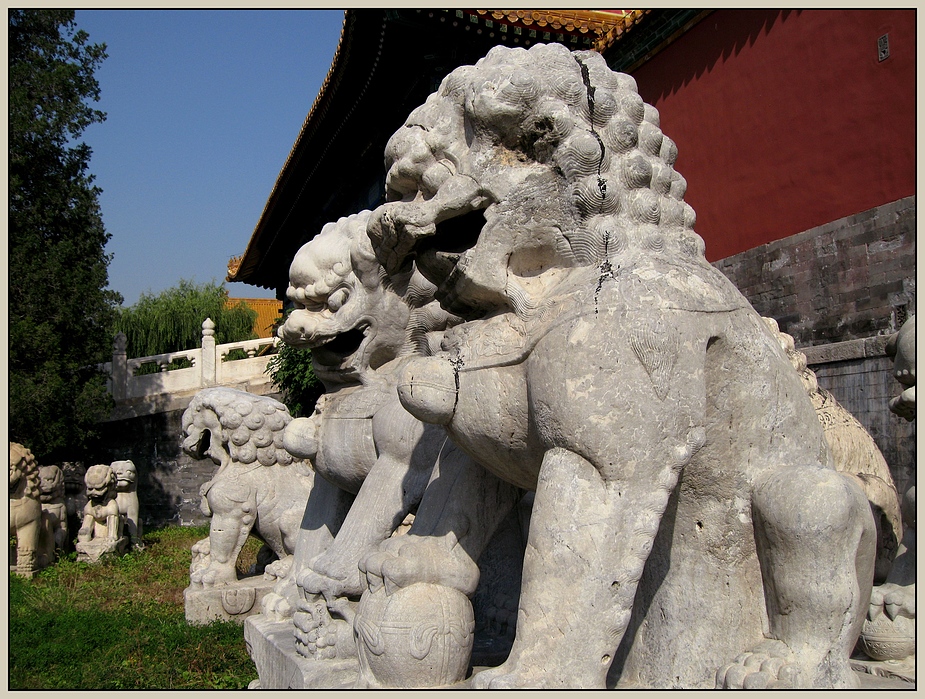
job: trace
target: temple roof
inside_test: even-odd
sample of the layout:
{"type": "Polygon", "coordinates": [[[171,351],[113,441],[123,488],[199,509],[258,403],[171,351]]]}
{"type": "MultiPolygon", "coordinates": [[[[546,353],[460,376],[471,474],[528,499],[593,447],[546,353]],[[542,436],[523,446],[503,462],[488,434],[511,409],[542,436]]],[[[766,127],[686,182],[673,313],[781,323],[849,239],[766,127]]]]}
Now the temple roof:
{"type": "Polygon", "coordinates": [[[407,8],[394,10],[348,9],[332,65],[279,174],[244,253],[229,260],[227,280],[275,289],[281,298],[289,265],[299,247],[317,234],[325,223],[380,203],[384,186],[384,146],[390,136],[403,122],[408,113],[436,89],[444,76],[460,65],[474,63],[496,44],[528,47],[535,43],[559,42],[572,49],[607,50],[645,19],[650,10],[432,10],[407,8]]]}

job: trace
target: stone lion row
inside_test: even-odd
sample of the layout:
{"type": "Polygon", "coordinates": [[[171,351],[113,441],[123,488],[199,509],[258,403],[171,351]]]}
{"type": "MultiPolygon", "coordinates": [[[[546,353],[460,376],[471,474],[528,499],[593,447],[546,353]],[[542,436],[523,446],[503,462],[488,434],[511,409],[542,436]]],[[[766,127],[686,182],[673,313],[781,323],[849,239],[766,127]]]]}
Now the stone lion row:
{"type": "Polygon", "coordinates": [[[327,389],[311,417],[293,418],[275,401],[221,388],[200,392],[183,417],[185,449],[220,466],[203,491],[203,507],[212,517],[210,536],[194,546],[187,617],[249,613],[244,634],[263,687],[688,688],[855,687],[859,680],[848,662],[867,615],[873,583],[886,580],[903,535],[899,501],[883,457],[860,425],[820,388],[790,339],[757,313],[727,279],[706,261],[683,177],[673,169],[678,149],[660,130],[658,112],[640,99],[632,77],[612,72],[599,55],[539,44],[529,50],[496,48],[474,66],[457,68],[392,137],[386,149],[387,203],[327,225],[292,261],[288,295],[294,306],[279,334],[286,343],[312,349],[314,370],[327,389]],[[236,578],[235,559],[250,532],[267,543],[262,588],[236,578]]]}
{"type": "Polygon", "coordinates": [[[76,548],[79,560],[95,562],[105,553],[123,553],[129,545],[142,547],[135,465],[129,460],[116,461],[109,465],[93,465],[88,470],[75,463],[39,466],[29,449],[18,443],[10,442],[10,536],[16,539],[15,549],[10,552],[11,569],[29,579],[37,572],[53,564],[60,556],[76,548]]]}

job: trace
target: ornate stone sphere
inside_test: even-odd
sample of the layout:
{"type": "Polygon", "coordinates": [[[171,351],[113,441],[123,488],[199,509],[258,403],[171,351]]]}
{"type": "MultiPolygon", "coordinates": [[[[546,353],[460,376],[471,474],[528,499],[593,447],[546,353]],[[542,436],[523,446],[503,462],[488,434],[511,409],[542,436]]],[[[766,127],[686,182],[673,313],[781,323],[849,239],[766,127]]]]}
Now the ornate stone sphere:
{"type": "Polygon", "coordinates": [[[426,583],[418,583],[399,589],[388,595],[384,586],[373,592],[367,591],[360,601],[355,626],[361,671],[371,686],[385,688],[437,687],[449,685],[465,678],[473,642],[474,618],[471,603],[465,594],[448,587],[426,583]]]}
{"type": "Polygon", "coordinates": [[[896,661],[905,659],[915,653],[915,620],[900,615],[891,621],[885,614],[881,614],[875,621],[866,620],[859,640],[859,646],[870,658],[880,661],[892,660],[896,661]]]}

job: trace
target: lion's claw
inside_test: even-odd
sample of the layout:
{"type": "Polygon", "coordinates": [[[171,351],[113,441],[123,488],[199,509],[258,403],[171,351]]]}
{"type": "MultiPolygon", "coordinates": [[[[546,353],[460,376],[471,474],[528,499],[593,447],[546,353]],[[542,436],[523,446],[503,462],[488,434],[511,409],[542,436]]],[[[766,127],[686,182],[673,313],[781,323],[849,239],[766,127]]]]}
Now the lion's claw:
{"type": "Polygon", "coordinates": [[[375,591],[384,584],[389,595],[394,589],[403,588],[421,582],[441,585],[458,590],[468,595],[473,594],[479,578],[478,567],[456,543],[455,539],[451,541],[427,537],[417,537],[410,534],[385,541],[376,552],[369,554],[360,561],[360,570],[365,576],[370,590],[375,591]]]}
{"type": "Polygon", "coordinates": [[[761,644],[753,650],[739,655],[733,662],[717,671],[716,678],[716,689],[774,689],[795,688],[801,670],[794,662],[793,654],[783,642],[771,640],[761,644]]]}
{"type": "Polygon", "coordinates": [[[191,583],[200,585],[204,587],[214,587],[231,583],[237,581],[237,574],[234,566],[221,566],[213,564],[209,564],[192,572],[190,576],[191,583]]]}

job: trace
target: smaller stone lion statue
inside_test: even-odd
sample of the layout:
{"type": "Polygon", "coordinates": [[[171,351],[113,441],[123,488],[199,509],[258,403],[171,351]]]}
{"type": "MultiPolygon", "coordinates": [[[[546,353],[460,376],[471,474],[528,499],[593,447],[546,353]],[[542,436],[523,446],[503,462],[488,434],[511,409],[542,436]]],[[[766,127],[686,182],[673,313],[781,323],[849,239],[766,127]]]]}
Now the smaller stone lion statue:
{"type": "Polygon", "coordinates": [[[67,510],[64,498],[64,482],[63,473],[57,465],[39,466],[39,496],[42,512],[42,530],[40,538],[40,565],[51,565],[66,548],[68,537],[67,510]]]}
{"type": "Polygon", "coordinates": [[[39,569],[37,554],[41,530],[42,512],[38,498],[39,492],[39,475],[37,462],[29,449],[18,443],[10,442],[10,537],[16,536],[16,553],[11,552],[10,560],[16,563],[15,573],[30,579],[39,569]]]}
{"type": "Polygon", "coordinates": [[[103,555],[110,553],[123,554],[129,540],[123,535],[124,519],[121,514],[116,499],[116,477],[110,466],[105,464],[96,464],[87,470],[85,481],[89,500],[84,509],[82,526],[78,532],[76,546],[79,561],[97,562],[103,555]]]}
{"type": "Polygon", "coordinates": [[[249,534],[254,534],[280,559],[268,566],[266,572],[277,577],[284,575],[290,565],[302,515],[311,488],[312,472],[283,448],[283,431],[292,419],[284,405],[277,400],[219,386],[198,392],[182,416],[183,450],[195,459],[209,458],[219,467],[211,479],[200,488],[203,513],[212,518],[209,537],[198,542],[192,547],[191,584],[206,587],[225,585],[237,580],[236,560],[249,534]]]}
{"type": "Polygon", "coordinates": [[[125,527],[132,546],[139,549],[143,548],[142,539],[142,527],[139,512],[139,501],[137,493],[137,470],[135,464],[130,460],[120,460],[112,462],[111,467],[116,477],[116,498],[120,512],[125,517],[125,527]]]}

